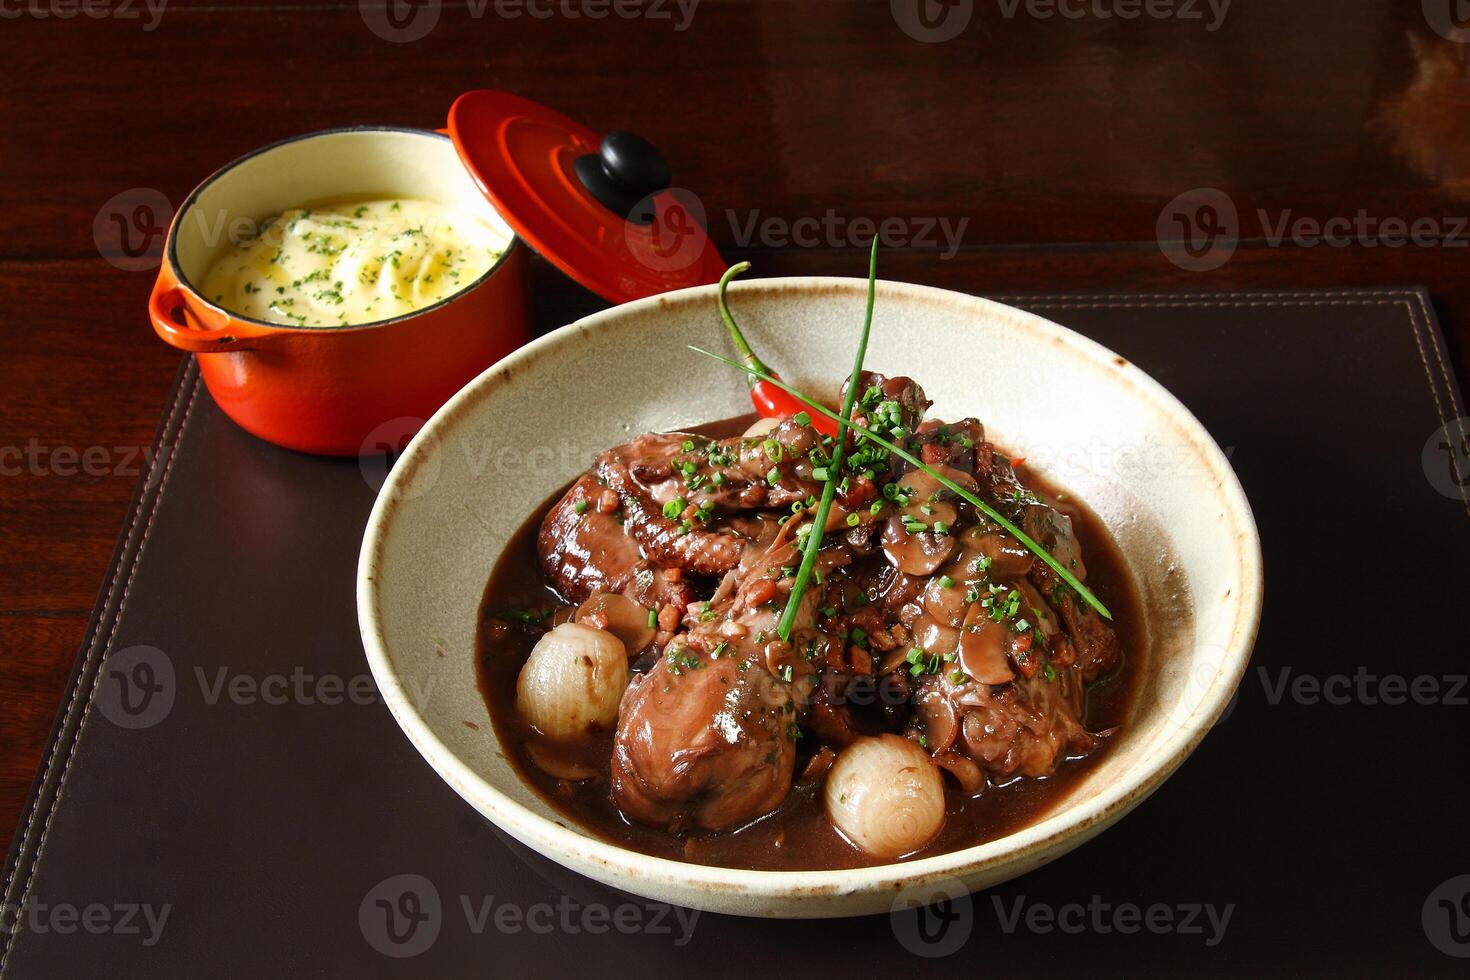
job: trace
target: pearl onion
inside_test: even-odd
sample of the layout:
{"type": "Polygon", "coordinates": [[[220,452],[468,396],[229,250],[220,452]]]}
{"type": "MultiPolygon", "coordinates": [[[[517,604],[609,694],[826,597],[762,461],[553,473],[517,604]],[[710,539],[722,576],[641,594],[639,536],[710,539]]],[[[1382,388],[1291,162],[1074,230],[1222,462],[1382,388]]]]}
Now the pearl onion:
{"type": "Polygon", "coordinates": [[[609,632],[573,623],[563,623],[542,636],[519,674],[517,686],[517,706],[523,718],[549,739],[574,739],[597,727],[612,728],[616,723],[620,701],[629,679],[625,644],[609,632]]]}
{"type": "Polygon", "coordinates": [[[829,771],[825,788],[825,801],[829,818],[838,831],[868,854],[882,858],[895,858],[922,848],[936,837],[945,820],[944,780],[926,752],[913,741],[891,734],[859,739],[841,752],[829,771]]]}

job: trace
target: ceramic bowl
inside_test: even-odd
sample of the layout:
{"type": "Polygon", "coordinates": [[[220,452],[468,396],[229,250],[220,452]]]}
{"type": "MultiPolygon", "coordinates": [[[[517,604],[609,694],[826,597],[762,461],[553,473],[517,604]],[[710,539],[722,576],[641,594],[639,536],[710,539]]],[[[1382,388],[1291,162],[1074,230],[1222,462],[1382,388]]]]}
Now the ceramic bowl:
{"type": "MultiPolygon", "coordinates": [[[[476,614],[491,568],[508,538],[545,499],[587,467],[595,452],[647,430],[670,430],[750,411],[742,376],[687,349],[687,343],[725,349],[712,286],[685,290],[619,306],[564,327],[491,367],[449,401],[412,441],[380,493],[361,550],[357,591],[362,638],[373,673],[404,733],[450,786],[505,832],[566,867],[636,895],[701,909],[754,916],[821,917],[887,912],[899,895],[934,886],[982,889],[1052,860],[1102,831],[1156,789],[1184,761],[1226,707],[1246,665],[1257,627],[1262,591],[1259,539],[1246,498],[1220,449],[1187,409],[1137,367],[1074,332],[1017,309],[951,291],[880,282],[867,367],[916,378],[934,401],[935,418],[979,417],[992,440],[1087,501],[1114,535],[1134,576],[1148,623],[1141,682],[1130,717],[1112,750],[1042,819],[1008,836],[944,855],[857,870],[766,872],[710,867],[651,857],[602,841],[558,813],[521,781],[500,748],[475,680],[476,614]]],[[[789,377],[819,393],[834,393],[851,358],[863,316],[864,281],[803,278],[754,281],[734,286],[730,300],[752,344],[789,377]]]]}

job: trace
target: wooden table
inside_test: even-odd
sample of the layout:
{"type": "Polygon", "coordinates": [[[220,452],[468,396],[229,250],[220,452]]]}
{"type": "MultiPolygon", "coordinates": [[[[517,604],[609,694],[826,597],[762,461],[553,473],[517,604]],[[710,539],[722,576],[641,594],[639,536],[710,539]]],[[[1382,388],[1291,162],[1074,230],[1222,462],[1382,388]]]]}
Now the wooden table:
{"type": "MultiPolygon", "coordinates": [[[[1469,366],[1470,52],[1447,20],[1389,0],[1235,0],[1220,23],[1207,3],[1178,1],[1165,18],[1127,0],[1069,3],[950,0],[949,20],[918,20],[911,5],[841,0],[699,0],[690,18],[671,0],[538,0],[414,5],[409,18],[390,23],[382,3],[221,4],[218,0],[171,0],[157,18],[140,0],[91,0],[92,17],[71,0],[0,0],[0,209],[8,233],[0,237],[0,512],[0,825],[19,815],[177,359],[152,333],[142,312],[152,270],[119,251],[158,245],[157,216],[146,211],[126,241],[119,231],[149,199],[178,203],[212,169],[265,142],[316,129],[367,122],[437,127],[456,94],[480,86],[518,91],[598,128],[639,130],[666,151],[680,185],[697,191],[725,256],[753,260],[757,274],[860,274],[870,223],[891,218],[882,275],[981,293],[1053,290],[1152,290],[1425,284],[1433,291],[1461,377],[1469,366]],[[1179,217],[1226,232],[1196,262],[1170,242],[1185,232],[1179,217]],[[1200,211],[1198,196],[1170,202],[1199,187],[1223,190],[1238,217],[1200,211]],[[1335,241],[1319,241],[1299,219],[1334,223],[1335,241]],[[1393,218],[1418,235],[1397,245],[1393,218]]],[[[540,269],[541,291],[567,288],[550,268],[540,269]]]]}

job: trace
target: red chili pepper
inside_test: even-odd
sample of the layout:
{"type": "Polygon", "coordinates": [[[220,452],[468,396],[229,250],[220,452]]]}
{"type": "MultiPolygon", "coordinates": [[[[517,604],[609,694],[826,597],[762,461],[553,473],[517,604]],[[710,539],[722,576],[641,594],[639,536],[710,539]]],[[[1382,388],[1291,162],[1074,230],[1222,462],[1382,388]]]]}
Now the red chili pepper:
{"type": "MultiPolygon", "coordinates": [[[[751,399],[758,415],[764,418],[785,418],[804,413],[811,419],[810,426],[823,435],[835,437],[837,433],[837,423],[826,416],[813,412],[804,402],[773,384],[747,374],[746,379],[751,391],[751,399]]],[[[726,291],[729,281],[750,268],[748,261],[731,266],[722,277],[718,289],[718,302],[720,313],[731,339],[745,364],[770,376],[780,378],[750,348],[729,310],[726,300],[726,291]]]]}

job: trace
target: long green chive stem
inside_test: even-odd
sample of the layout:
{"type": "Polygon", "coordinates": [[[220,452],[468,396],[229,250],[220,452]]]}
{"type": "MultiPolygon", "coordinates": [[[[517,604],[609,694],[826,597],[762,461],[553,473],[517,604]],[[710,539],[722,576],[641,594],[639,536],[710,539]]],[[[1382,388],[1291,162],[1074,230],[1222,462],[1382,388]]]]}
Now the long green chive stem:
{"type": "Polygon", "coordinates": [[[811,528],[805,542],[802,560],[778,626],[778,633],[783,641],[789,641],[802,598],[813,573],[843,465],[849,418],[852,412],[870,334],[874,306],[877,248],[876,235],[871,246],[867,301],[864,324],[840,413],[834,452],[811,528]]]}
{"type": "MultiPolygon", "coordinates": [[[[858,441],[871,440],[933,477],[943,485],[992,519],[1048,565],[1095,610],[1106,619],[1112,620],[1111,612],[1069,571],[1065,568],[1039,544],[996,510],[899,446],[878,435],[870,429],[859,429],[856,435],[858,441]]],[[[720,355],[690,345],[690,349],[743,371],[752,376],[772,384],[792,395],[812,409],[844,425],[844,420],[834,412],[778,379],[764,372],[720,355]]]]}

